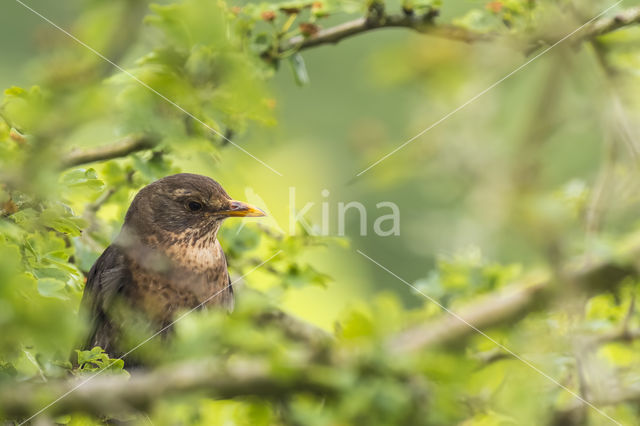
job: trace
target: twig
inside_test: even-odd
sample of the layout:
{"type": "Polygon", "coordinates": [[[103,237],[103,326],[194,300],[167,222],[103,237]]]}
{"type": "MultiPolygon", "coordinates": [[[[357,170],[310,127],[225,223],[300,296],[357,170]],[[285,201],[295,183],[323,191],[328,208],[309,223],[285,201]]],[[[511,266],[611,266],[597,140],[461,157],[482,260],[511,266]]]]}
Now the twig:
{"type": "Polygon", "coordinates": [[[636,305],[636,296],[635,291],[634,291],[631,296],[631,300],[623,321],[622,328],[625,332],[628,332],[630,327],[630,323],[635,313],[636,305]]]}
{"type": "Polygon", "coordinates": [[[610,137],[606,136],[604,142],[604,158],[592,190],[589,199],[584,216],[585,218],[585,233],[588,241],[593,240],[600,230],[604,219],[605,214],[608,209],[609,203],[607,203],[610,192],[609,191],[617,161],[617,154],[616,145],[610,137]]]}
{"type": "Polygon", "coordinates": [[[348,37],[378,29],[387,28],[408,28],[421,33],[467,42],[487,40],[491,37],[487,34],[473,32],[463,28],[450,25],[434,25],[433,21],[436,15],[432,12],[422,16],[404,15],[389,15],[379,20],[373,20],[363,17],[350,21],[319,31],[314,35],[309,37],[295,36],[282,42],[279,49],[281,53],[292,49],[303,50],[325,44],[335,44],[348,37]]]}
{"type": "MultiPolygon", "coordinates": [[[[307,37],[301,35],[295,36],[281,42],[277,53],[282,53],[292,50],[302,50],[327,44],[334,44],[352,36],[378,29],[387,28],[408,28],[424,34],[436,36],[453,40],[466,42],[487,41],[495,38],[496,34],[477,32],[453,25],[433,23],[438,13],[431,11],[424,15],[418,16],[402,14],[387,15],[377,20],[373,20],[363,17],[321,30],[315,34],[307,37]]],[[[640,7],[634,7],[619,13],[613,17],[600,18],[575,37],[580,41],[588,40],[640,22],[640,7]]],[[[524,51],[530,53],[541,45],[537,42],[528,45],[524,51]]],[[[545,43],[553,43],[556,40],[545,43]]]]}
{"type": "Polygon", "coordinates": [[[600,345],[617,342],[628,342],[640,339],[640,330],[626,330],[621,328],[605,333],[601,334],[592,338],[589,344],[593,346],[600,345]]]}
{"type": "Polygon", "coordinates": [[[73,151],[66,155],[61,161],[61,168],[68,168],[88,163],[107,160],[126,156],[134,152],[153,148],[158,142],[158,138],[147,134],[141,134],[137,135],[130,135],[112,144],[88,150],[79,150],[73,151]]]}
{"type": "Polygon", "coordinates": [[[316,348],[324,344],[332,343],[336,340],[333,335],[325,330],[294,315],[285,312],[275,307],[270,305],[264,293],[249,287],[243,287],[239,297],[243,297],[242,294],[261,298],[265,300],[267,304],[267,309],[258,313],[255,319],[257,323],[261,325],[268,324],[273,327],[282,330],[286,336],[293,340],[305,342],[308,345],[316,348]]]}
{"type": "Polygon", "coordinates": [[[93,202],[87,205],[85,209],[85,214],[90,214],[94,215],[111,197],[121,187],[116,186],[110,188],[105,191],[93,202]]]}
{"type": "Polygon", "coordinates": [[[258,322],[264,322],[269,323],[280,329],[290,338],[294,340],[303,341],[312,346],[317,346],[323,344],[332,343],[335,339],[331,334],[318,327],[292,315],[276,309],[259,314],[258,322]]]}
{"type": "Polygon", "coordinates": [[[592,38],[606,34],[627,26],[640,23],[640,7],[633,7],[618,13],[612,17],[601,18],[594,22],[589,28],[583,38],[592,38]]]}
{"type": "Polygon", "coordinates": [[[475,359],[479,362],[482,367],[484,367],[495,362],[508,359],[515,359],[512,354],[504,351],[499,348],[492,348],[492,349],[474,354],[473,357],[475,359]]]}

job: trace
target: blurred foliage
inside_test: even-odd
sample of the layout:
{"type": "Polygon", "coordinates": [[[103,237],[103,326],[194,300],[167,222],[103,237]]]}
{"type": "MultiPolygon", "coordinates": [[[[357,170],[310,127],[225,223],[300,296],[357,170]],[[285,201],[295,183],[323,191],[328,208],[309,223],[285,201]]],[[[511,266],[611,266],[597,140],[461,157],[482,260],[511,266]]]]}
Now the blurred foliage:
{"type": "MultiPolygon", "coordinates": [[[[69,31],[105,58],[49,27],[34,38],[40,49],[28,65],[34,84],[5,89],[0,112],[0,389],[21,381],[38,383],[101,371],[127,376],[127,360],[112,359],[100,349],[73,351],[84,326],[76,315],[87,271],[117,233],[133,194],[151,181],[178,171],[196,171],[238,180],[233,189],[253,181],[278,205],[276,185],[252,157],[237,160],[235,142],[260,157],[284,164],[297,185],[317,189],[335,185],[334,197],[348,197],[355,186],[359,201],[376,203],[382,196],[402,204],[402,235],[381,249],[377,239],[352,238],[364,251],[389,255],[385,262],[404,279],[421,275],[414,288],[454,310],[527,279],[527,271],[542,269],[557,273],[573,256],[608,256],[624,252],[623,236],[637,231],[638,189],[638,28],[629,27],[573,49],[562,45],[532,66],[524,81],[506,81],[487,101],[457,116],[353,183],[354,174],[457,107],[524,62],[518,49],[549,45],[609,6],[603,2],[510,0],[441,2],[436,0],[374,1],[346,0],[227,3],[223,1],[195,0],[150,4],[141,0],[82,0],[75,7],[69,31]],[[441,23],[497,39],[474,45],[419,35],[382,39],[379,34],[361,35],[352,48],[310,53],[306,64],[299,47],[284,43],[295,37],[307,38],[350,18],[380,19],[389,15],[436,16],[441,23]],[[153,145],[115,158],[64,167],[72,153],[93,151],[142,133],[154,141],[153,145]],[[278,72],[285,61],[291,73],[278,72]],[[69,354],[80,364],[71,369],[69,354]]],[[[394,288],[403,285],[380,270],[358,266],[342,240],[299,233],[291,236],[271,225],[226,223],[219,235],[234,279],[242,277],[235,313],[197,312],[177,323],[172,340],[157,339],[139,351],[156,364],[211,359],[223,368],[245,361],[264,366],[274,378],[290,378],[302,372],[335,390],[330,396],[297,391],[287,397],[245,397],[217,400],[189,394],[158,400],[148,410],[153,424],[302,424],[306,425],[379,424],[489,425],[550,423],[577,401],[566,392],[480,335],[455,345],[398,355],[385,345],[390,337],[412,325],[440,318],[442,310],[415,292],[411,299],[394,288]],[[264,311],[307,297],[294,311],[301,316],[319,310],[323,325],[335,323],[331,344],[304,341],[262,318],[264,311]],[[254,272],[254,268],[280,250],[281,254],[254,272]],[[336,306],[344,311],[335,318],[327,312],[336,306]]],[[[489,335],[568,388],[594,401],[638,387],[640,376],[640,344],[629,335],[603,342],[587,351],[580,346],[583,337],[639,330],[638,283],[630,279],[595,296],[575,292],[518,321],[490,328],[489,335]]],[[[602,408],[622,424],[637,424],[638,400],[602,408]]],[[[78,412],[55,420],[70,425],[100,424],[104,421],[78,412]]],[[[610,420],[590,409],[587,424],[607,424],[610,420]]]]}

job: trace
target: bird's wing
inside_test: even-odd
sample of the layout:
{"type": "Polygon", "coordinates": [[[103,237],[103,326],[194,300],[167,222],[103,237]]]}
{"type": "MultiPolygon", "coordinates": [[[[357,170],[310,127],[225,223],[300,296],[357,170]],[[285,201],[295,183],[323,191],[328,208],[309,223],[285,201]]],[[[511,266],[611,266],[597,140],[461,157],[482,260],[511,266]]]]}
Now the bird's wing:
{"type": "Polygon", "coordinates": [[[84,318],[90,322],[87,338],[82,347],[83,350],[88,350],[95,346],[101,346],[106,352],[110,350],[113,329],[108,318],[108,312],[116,297],[122,290],[126,283],[131,282],[131,275],[126,262],[125,256],[117,246],[110,245],[103,253],[94,264],[88,275],[81,304],[80,311],[84,318]]]}

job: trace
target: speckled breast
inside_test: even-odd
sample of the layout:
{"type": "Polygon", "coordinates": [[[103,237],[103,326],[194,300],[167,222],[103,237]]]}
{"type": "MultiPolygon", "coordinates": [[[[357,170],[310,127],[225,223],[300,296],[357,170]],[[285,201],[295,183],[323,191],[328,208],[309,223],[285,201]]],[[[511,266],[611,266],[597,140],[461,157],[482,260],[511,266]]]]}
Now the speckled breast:
{"type": "Polygon", "coordinates": [[[130,256],[130,268],[133,280],[131,287],[127,291],[136,309],[142,310],[145,314],[159,324],[165,325],[171,322],[178,312],[211,305],[218,305],[228,309],[233,308],[233,292],[229,282],[226,261],[220,245],[216,242],[209,247],[187,246],[175,244],[160,253],[146,253],[143,259],[130,256]]]}

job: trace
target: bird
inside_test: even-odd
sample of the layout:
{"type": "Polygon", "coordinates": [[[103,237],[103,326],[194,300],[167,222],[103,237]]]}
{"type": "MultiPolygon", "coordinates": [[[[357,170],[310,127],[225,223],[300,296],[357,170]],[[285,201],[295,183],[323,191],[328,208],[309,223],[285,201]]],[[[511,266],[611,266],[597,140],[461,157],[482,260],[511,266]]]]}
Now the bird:
{"type": "Polygon", "coordinates": [[[100,347],[112,358],[119,358],[131,351],[133,344],[127,336],[128,328],[140,327],[141,322],[152,333],[163,332],[170,327],[178,312],[201,307],[217,306],[230,311],[234,308],[234,296],[225,255],[216,236],[223,221],[230,217],[257,217],[266,215],[259,208],[231,198],[217,181],[202,175],[182,173],[162,178],[142,188],[135,196],[128,209],[120,232],[94,263],[88,274],[79,310],[89,324],[82,350],[100,347]]]}

